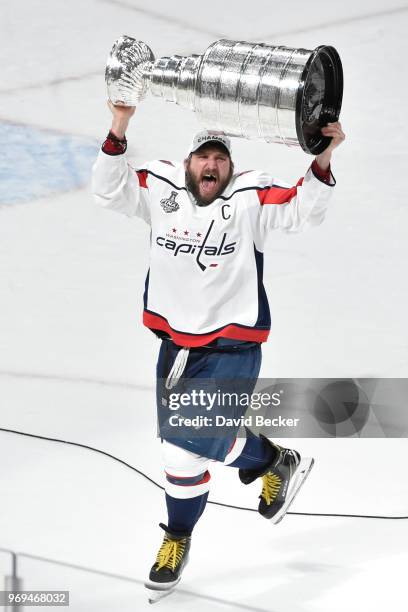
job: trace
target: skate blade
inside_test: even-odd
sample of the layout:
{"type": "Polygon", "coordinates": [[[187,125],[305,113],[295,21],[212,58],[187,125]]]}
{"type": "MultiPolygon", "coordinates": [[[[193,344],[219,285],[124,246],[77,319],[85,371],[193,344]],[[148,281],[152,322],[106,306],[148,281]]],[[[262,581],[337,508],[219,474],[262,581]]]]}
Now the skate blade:
{"type": "Polygon", "coordinates": [[[280,522],[288,511],[303,484],[309,475],[314,463],[314,458],[302,458],[298,467],[292,479],[294,481],[290,485],[288,493],[284,504],[281,508],[270,520],[272,524],[276,524],[280,522]]]}
{"type": "Polygon", "coordinates": [[[145,587],[148,592],[148,603],[153,604],[172,594],[175,588],[179,582],[179,580],[174,584],[170,584],[172,585],[167,587],[163,586],[159,586],[155,583],[147,582],[145,583],[145,587]]]}
{"type": "Polygon", "coordinates": [[[148,595],[148,602],[149,604],[153,604],[158,602],[168,596],[171,595],[174,589],[172,587],[172,589],[164,591],[152,591],[152,593],[148,595]]]}

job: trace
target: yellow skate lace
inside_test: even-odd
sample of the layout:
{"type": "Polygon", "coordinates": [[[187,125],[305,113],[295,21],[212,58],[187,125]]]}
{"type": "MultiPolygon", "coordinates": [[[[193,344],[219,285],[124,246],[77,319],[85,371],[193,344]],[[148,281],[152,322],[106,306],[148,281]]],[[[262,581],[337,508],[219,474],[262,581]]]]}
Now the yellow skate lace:
{"type": "Polygon", "coordinates": [[[181,560],[185,549],[186,541],[186,537],[179,540],[173,540],[165,536],[156,558],[157,570],[165,567],[174,571],[181,560]]]}
{"type": "Polygon", "coordinates": [[[262,478],[263,486],[261,496],[265,501],[267,505],[270,505],[276,498],[278,494],[282,481],[279,476],[272,472],[267,472],[262,478]]]}

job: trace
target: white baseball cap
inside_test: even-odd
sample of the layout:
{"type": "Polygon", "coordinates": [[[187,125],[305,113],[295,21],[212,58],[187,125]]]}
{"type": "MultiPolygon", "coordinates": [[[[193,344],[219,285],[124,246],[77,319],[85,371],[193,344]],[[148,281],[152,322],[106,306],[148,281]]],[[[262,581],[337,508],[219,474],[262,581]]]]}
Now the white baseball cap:
{"type": "Polygon", "coordinates": [[[230,138],[226,136],[223,132],[214,130],[204,130],[197,133],[194,137],[188,152],[188,155],[192,154],[205,144],[211,142],[217,142],[223,145],[227,150],[231,158],[231,143],[230,138]]]}

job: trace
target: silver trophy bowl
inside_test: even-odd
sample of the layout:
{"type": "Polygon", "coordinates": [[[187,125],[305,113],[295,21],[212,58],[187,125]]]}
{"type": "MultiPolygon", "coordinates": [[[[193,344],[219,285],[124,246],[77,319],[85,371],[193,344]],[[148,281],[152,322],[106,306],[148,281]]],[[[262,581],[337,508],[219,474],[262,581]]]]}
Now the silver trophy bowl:
{"type": "Polygon", "coordinates": [[[196,112],[204,128],[218,130],[230,136],[280,143],[290,146],[301,146],[308,154],[319,154],[328,146],[330,139],[321,135],[321,127],[339,118],[343,91],[343,72],[340,58],[334,47],[323,45],[311,50],[225,40],[216,41],[201,55],[163,57],[156,60],[150,48],[144,43],[123,35],[115,42],[107,62],[105,76],[110,100],[117,105],[133,106],[138,104],[148,92],[196,112]]]}

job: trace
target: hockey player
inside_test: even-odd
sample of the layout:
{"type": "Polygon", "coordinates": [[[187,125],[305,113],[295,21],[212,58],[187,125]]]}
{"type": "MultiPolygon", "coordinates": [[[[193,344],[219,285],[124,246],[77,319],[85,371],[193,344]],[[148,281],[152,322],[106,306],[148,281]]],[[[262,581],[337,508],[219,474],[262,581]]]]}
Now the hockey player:
{"type": "MultiPolygon", "coordinates": [[[[152,161],[134,170],[126,161],[126,130],[135,108],[115,106],[109,103],[113,116],[112,126],[93,169],[93,191],[97,202],[106,208],[144,219],[151,227],[150,265],[145,284],[143,323],[162,339],[157,367],[158,386],[157,395],[158,411],[166,404],[168,389],[177,390],[182,381],[219,380],[244,380],[245,390],[251,393],[259,373],[261,361],[261,344],[267,340],[270,327],[269,307],[262,281],[264,242],[270,230],[298,231],[322,223],[335,182],[330,167],[331,153],[345,138],[340,122],[329,123],[321,132],[332,140],[326,150],[315,158],[304,177],[291,187],[259,170],[236,174],[231,157],[231,140],[220,132],[203,131],[195,136],[183,163],[152,161]]],[[[311,467],[313,460],[302,460],[298,452],[283,448],[264,437],[255,435],[248,430],[246,438],[237,437],[237,428],[224,436],[206,438],[194,436],[192,430],[182,435],[161,431],[166,482],[165,493],[168,518],[163,541],[151,570],[147,586],[160,595],[170,592],[179,581],[188,558],[192,532],[206,505],[210,481],[209,464],[214,460],[239,469],[239,478],[245,485],[260,477],[262,482],[259,509],[261,515],[277,523],[282,518],[311,467]]]]}

